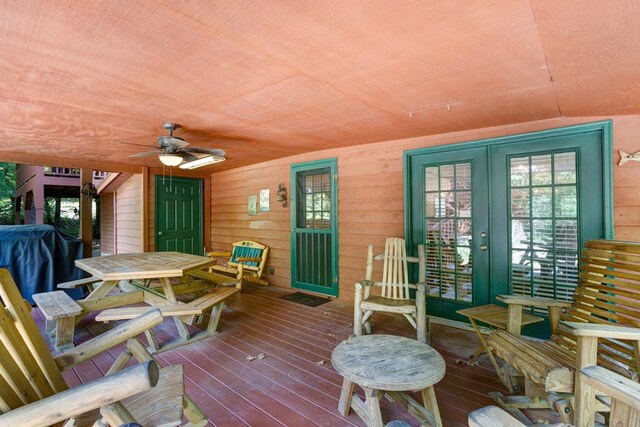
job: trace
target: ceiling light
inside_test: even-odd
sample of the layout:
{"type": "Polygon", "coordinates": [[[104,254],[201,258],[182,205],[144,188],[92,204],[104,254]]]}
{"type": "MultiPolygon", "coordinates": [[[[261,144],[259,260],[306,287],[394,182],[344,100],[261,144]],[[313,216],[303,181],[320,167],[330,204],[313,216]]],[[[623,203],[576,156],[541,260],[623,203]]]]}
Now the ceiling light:
{"type": "Polygon", "coordinates": [[[174,154],[161,154],[158,156],[160,161],[165,165],[171,167],[180,165],[183,161],[183,159],[181,156],[174,154]]]}
{"type": "Polygon", "coordinates": [[[192,161],[186,162],[180,165],[180,168],[185,169],[194,169],[203,166],[224,161],[226,157],[213,155],[209,155],[192,161]]]}

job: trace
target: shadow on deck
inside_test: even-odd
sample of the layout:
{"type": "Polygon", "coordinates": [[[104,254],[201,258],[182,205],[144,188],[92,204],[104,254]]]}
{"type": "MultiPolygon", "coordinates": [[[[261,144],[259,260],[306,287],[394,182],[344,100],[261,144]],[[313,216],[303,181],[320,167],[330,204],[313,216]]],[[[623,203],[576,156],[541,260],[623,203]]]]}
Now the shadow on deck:
{"type": "MultiPolygon", "coordinates": [[[[353,412],[345,419],[337,411],[342,379],[331,367],[331,350],[352,333],[353,310],[350,304],[335,301],[313,308],[277,298],[293,290],[271,287],[265,288],[246,285],[241,293],[232,298],[222,315],[218,336],[162,353],[157,357],[160,364],[184,364],[187,392],[207,414],[212,426],[350,426],[363,424],[353,412]],[[247,356],[256,356],[262,352],[266,357],[249,361],[247,356]]],[[[468,412],[495,402],[486,394],[492,390],[506,392],[484,355],[477,367],[455,362],[467,358],[477,348],[478,340],[471,332],[435,325],[432,335],[432,345],[445,357],[447,373],[435,387],[444,426],[466,426],[468,412]]],[[[65,377],[70,386],[104,375],[121,349],[112,349],[66,372],[65,377]]],[[[377,314],[373,321],[373,332],[415,337],[415,332],[401,316],[377,314]]],[[[104,332],[110,325],[93,322],[91,315],[76,328],[75,342],[79,343],[104,332]]],[[[385,422],[396,419],[418,424],[401,406],[383,399],[382,415],[385,422]]],[[[170,341],[178,335],[173,322],[165,322],[155,330],[159,341],[170,341]]],[[[33,314],[42,331],[45,325],[38,310],[34,309],[33,314]]],[[[362,391],[357,386],[355,391],[362,396],[362,391]]]]}

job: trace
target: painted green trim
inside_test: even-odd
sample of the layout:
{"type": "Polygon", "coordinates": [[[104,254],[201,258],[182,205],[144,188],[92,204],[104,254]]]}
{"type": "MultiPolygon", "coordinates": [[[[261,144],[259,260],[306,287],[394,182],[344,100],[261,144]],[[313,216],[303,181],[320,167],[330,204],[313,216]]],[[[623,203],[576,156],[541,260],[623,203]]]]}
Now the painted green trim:
{"type": "Polygon", "coordinates": [[[337,157],[295,164],[292,164],[290,168],[290,191],[291,251],[291,284],[292,288],[303,289],[328,295],[338,297],[339,293],[339,262],[338,258],[339,254],[338,235],[338,212],[337,157]],[[300,285],[296,285],[296,266],[297,262],[295,250],[296,246],[296,231],[297,225],[295,222],[297,218],[297,184],[296,173],[308,171],[323,168],[329,168],[331,178],[330,182],[331,196],[331,256],[332,288],[300,285]]]}
{"type": "MultiPolygon", "coordinates": [[[[613,153],[612,149],[613,135],[612,120],[599,121],[551,129],[512,135],[482,139],[410,150],[405,150],[403,154],[404,184],[404,223],[405,240],[410,238],[411,211],[410,192],[410,179],[411,175],[410,162],[412,157],[421,155],[430,154],[446,151],[460,150],[485,146],[491,148],[499,145],[559,136],[566,136],[597,131],[602,132],[603,190],[603,206],[605,233],[606,239],[613,239],[614,233],[613,179],[613,153]]],[[[490,206],[492,201],[490,192],[489,197],[490,206]]],[[[489,174],[493,173],[490,168],[489,174]]]]}
{"type": "MultiPolygon", "coordinates": [[[[612,120],[607,120],[550,129],[491,138],[481,139],[423,148],[404,151],[405,156],[411,156],[423,154],[430,154],[436,152],[470,148],[474,148],[480,146],[493,146],[501,144],[506,144],[514,142],[525,142],[529,140],[534,140],[542,138],[571,135],[596,131],[602,131],[604,134],[611,131],[612,120]]],[[[611,135],[609,135],[609,140],[611,139],[611,135]]]]}
{"type": "MultiPolygon", "coordinates": [[[[198,182],[198,189],[200,196],[199,229],[200,230],[199,237],[199,247],[203,248],[204,236],[204,194],[203,179],[197,178],[175,177],[170,178],[174,181],[198,182]]],[[[154,250],[158,253],[158,221],[157,221],[159,209],[158,196],[157,198],[158,189],[162,184],[161,180],[164,176],[160,175],[155,175],[154,182],[154,250]]],[[[146,191],[149,189],[145,189],[142,191],[146,191]]]]}
{"type": "Polygon", "coordinates": [[[603,163],[603,195],[604,207],[605,235],[605,239],[614,239],[614,211],[613,166],[613,124],[612,120],[602,121],[603,133],[602,155],[603,163]]]}

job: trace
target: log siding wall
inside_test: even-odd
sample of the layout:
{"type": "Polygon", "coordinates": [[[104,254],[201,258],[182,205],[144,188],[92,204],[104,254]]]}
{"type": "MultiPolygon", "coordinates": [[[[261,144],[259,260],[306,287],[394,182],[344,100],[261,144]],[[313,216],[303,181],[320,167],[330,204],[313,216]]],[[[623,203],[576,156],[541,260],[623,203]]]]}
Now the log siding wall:
{"type": "MultiPolygon", "coordinates": [[[[252,239],[271,247],[266,269],[275,268],[275,274],[265,276],[273,285],[290,288],[290,207],[284,208],[276,201],[275,193],[278,183],[285,182],[290,198],[291,192],[289,174],[291,164],[334,157],[338,158],[339,298],[348,301],[353,299],[354,282],[363,278],[366,259],[366,245],[370,243],[381,249],[387,236],[404,236],[403,181],[403,151],[413,149],[542,130],[606,119],[607,118],[584,118],[557,119],[400,140],[315,152],[276,160],[241,168],[212,174],[211,185],[211,239],[214,250],[229,249],[231,242],[244,239],[252,239]],[[271,211],[251,217],[247,215],[247,195],[257,195],[263,187],[271,190],[271,211]]],[[[640,240],[640,199],[637,195],[640,188],[640,163],[632,162],[622,167],[617,166],[618,150],[634,152],[640,149],[640,116],[613,116],[614,141],[614,206],[615,238],[626,240],[640,240]]]]}

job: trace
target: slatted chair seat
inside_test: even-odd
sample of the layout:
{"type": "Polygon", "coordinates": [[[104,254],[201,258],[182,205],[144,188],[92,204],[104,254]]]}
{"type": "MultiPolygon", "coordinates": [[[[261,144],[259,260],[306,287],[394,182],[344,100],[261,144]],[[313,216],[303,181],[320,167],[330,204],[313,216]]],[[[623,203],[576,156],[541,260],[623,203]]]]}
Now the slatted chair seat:
{"type": "MultiPolygon", "coordinates": [[[[502,396],[499,392],[492,395],[505,407],[542,407],[544,397],[554,402],[566,422],[572,422],[580,427],[593,424],[594,407],[598,408],[593,397],[585,394],[583,385],[576,380],[577,371],[592,364],[596,364],[637,383],[640,366],[640,244],[631,242],[594,240],[586,243],[580,260],[579,277],[571,305],[561,315],[558,310],[550,311],[550,321],[553,334],[549,340],[543,341],[523,337],[504,331],[496,331],[487,338],[487,347],[523,375],[527,384],[527,402],[519,397],[502,396]],[[557,400],[552,395],[558,393],[575,394],[575,414],[572,418],[571,405],[565,400],[557,400]],[[567,406],[561,407],[557,406],[558,402],[567,406]]],[[[504,296],[503,301],[507,303],[515,318],[521,315],[523,306],[546,306],[557,308],[558,301],[518,296],[504,296]]],[[[514,329],[519,330],[519,324],[514,329]]]]}
{"type": "Polygon", "coordinates": [[[370,319],[375,312],[399,313],[403,315],[417,331],[417,340],[427,344],[429,329],[427,324],[424,275],[424,246],[419,246],[418,250],[419,256],[417,260],[412,258],[411,260],[419,263],[419,276],[420,280],[418,284],[410,284],[408,270],[406,248],[404,239],[398,238],[387,238],[385,242],[385,253],[374,257],[373,245],[368,246],[365,280],[356,283],[355,288],[354,311],[354,335],[360,335],[364,332],[371,333],[370,319]],[[377,282],[372,281],[374,261],[383,261],[382,280],[377,282]],[[380,295],[371,295],[371,287],[381,287],[380,295]],[[416,299],[410,298],[410,289],[416,289],[416,299]]]}

